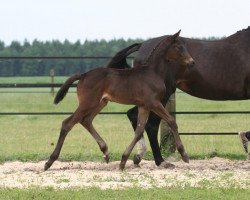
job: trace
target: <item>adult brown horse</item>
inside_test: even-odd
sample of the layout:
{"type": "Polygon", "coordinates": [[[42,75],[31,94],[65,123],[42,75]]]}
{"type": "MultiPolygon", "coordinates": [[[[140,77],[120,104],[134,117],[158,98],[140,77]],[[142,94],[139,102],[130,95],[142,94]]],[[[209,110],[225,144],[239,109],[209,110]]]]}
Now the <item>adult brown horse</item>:
{"type": "MultiPolygon", "coordinates": [[[[180,38],[186,45],[189,52],[196,62],[195,68],[194,68],[187,73],[179,74],[174,81],[175,83],[174,87],[179,89],[193,96],[205,99],[214,100],[244,100],[250,98],[250,26],[248,28],[240,31],[226,38],[220,40],[212,41],[184,38],[180,38]]],[[[167,37],[166,35],[148,40],[140,44],[134,45],[121,51],[115,56],[113,58],[107,67],[123,66],[127,67],[126,58],[129,53],[138,51],[134,61],[134,67],[140,67],[141,64],[147,60],[150,54],[162,38],[167,37]]],[[[157,138],[158,130],[160,122],[160,118],[151,113],[149,117],[148,122],[145,129],[147,133],[153,153],[156,165],[160,165],[164,160],[161,154],[159,144],[157,138]]],[[[137,120],[137,108],[135,107],[128,111],[128,116],[134,128],[137,120]]],[[[140,153],[135,156],[134,161],[135,163],[139,163],[143,154],[140,153]]],[[[171,94],[165,97],[165,103],[166,103],[171,94]]],[[[142,139],[140,145],[145,144],[142,139]]],[[[173,93],[175,91],[172,87],[173,93]]]]}
{"type": "Polygon", "coordinates": [[[108,101],[112,101],[123,104],[130,104],[138,106],[138,122],[135,131],[135,135],[133,140],[123,154],[120,165],[120,169],[124,169],[127,160],[131,152],[135,145],[142,136],[150,111],[153,111],[158,116],[168,123],[173,133],[177,148],[182,157],[183,161],[188,162],[189,160],[181,141],[175,121],[165,109],[161,102],[164,96],[170,92],[164,80],[166,76],[172,78],[177,73],[184,73],[189,65],[193,65],[194,61],[188,53],[184,44],[178,39],[180,31],[173,36],[165,37],[160,41],[154,51],[150,56],[150,58],[142,67],[123,70],[108,68],[97,68],[84,74],[78,74],[71,77],[62,85],[55,98],[54,103],[59,103],[65,96],[69,88],[75,81],[79,80],[77,87],[77,93],[79,104],[75,112],[69,117],[63,121],[59,138],[56,146],[48,161],[45,165],[45,171],[49,168],[58,157],[67,134],[76,123],[80,123],[85,128],[86,128],[95,139],[104,155],[105,160],[109,162],[109,155],[107,145],[94,128],[92,122],[96,115],[107,105],[108,101]],[[170,63],[177,64],[176,68],[171,68],[170,63]]]}

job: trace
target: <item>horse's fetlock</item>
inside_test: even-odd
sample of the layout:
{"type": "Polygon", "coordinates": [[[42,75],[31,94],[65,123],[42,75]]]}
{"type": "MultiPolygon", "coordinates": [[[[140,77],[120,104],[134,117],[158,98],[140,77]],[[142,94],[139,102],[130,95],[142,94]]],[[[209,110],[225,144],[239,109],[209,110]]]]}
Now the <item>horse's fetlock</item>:
{"type": "Polygon", "coordinates": [[[105,154],[108,150],[108,148],[106,144],[100,144],[100,150],[105,154]]]}
{"type": "Polygon", "coordinates": [[[182,154],[184,151],[184,146],[181,144],[182,145],[178,145],[177,148],[178,152],[180,152],[182,154]]]}
{"type": "Polygon", "coordinates": [[[128,155],[124,153],[122,156],[122,160],[121,158],[122,162],[123,160],[127,160],[128,156],[128,155]]]}

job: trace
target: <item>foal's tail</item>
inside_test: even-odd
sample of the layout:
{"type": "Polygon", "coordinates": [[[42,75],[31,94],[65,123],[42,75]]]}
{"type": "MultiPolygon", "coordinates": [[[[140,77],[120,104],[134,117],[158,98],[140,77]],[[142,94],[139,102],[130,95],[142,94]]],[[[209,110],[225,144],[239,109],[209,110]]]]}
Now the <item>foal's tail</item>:
{"type": "Polygon", "coordinates": [[[66,95],[69,89],[69,88],[73,83],[74,82],[77,80],[80,80],[82,76],[81,74],[77,74],[75,75],[74,75],[67,79],[63,85],[61,87],[57,93],[55,98],[54,100],[54,104],[58,104],[66,95]]]}

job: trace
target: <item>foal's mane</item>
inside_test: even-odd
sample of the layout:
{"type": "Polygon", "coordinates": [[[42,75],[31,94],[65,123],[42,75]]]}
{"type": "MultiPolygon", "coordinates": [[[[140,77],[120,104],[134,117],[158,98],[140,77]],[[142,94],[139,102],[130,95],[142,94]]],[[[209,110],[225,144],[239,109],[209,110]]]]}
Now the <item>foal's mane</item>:
{"type": "Polygon", "coordinates": [[[169,42],[170,36],[164,36],[159,42],[151,51],[149,55],[145,61],[142,65],[145,66],[143,65],[148,65],[148,64],[150,60],[155,54],[157,51],[161,52],[162,54],[161,49],[163,52],[163,50],[168,48],[164,45],[167,45],[167,42],[169,42]]]}

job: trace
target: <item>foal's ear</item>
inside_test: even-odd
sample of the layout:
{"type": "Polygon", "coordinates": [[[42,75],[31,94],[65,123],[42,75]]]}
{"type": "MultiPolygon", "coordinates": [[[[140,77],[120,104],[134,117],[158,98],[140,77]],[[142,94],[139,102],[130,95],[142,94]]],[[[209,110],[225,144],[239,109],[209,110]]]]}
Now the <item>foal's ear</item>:
{"type": "Polygon", "coordinates": [[[181,30],[178,31],[178,32],[174,34],[171,38],[172,43],[176,42],[176,41],[180,34],[181,30]]]}

